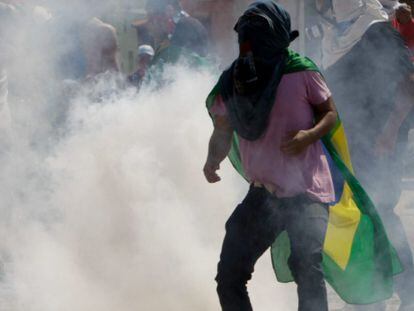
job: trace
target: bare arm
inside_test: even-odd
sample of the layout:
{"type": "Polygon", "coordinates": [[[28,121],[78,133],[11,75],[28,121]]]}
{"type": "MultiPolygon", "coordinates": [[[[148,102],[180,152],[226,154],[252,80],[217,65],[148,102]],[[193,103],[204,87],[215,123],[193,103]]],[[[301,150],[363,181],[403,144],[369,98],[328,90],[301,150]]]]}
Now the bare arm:
{"type": "Polygon", "coordinates": [[[297,155],[301,153],[310,145],[314,143],[329,133],[334,127],[336,123],[338,117],[336,108],[332,97],[329,97],[324,103],[314,106],[314,110],[315,118],[316,123],[314,127],[308,130],[302,130],[296,133],[292,133],[291,137],[287,142],[282,145],[281,150],[289,155],[297,155]]]}
{"type": "Polygon", "coordinates": [[[88,24],[83,38],[84,44],[84,49],[87,61],[87,76],[93,77],[101,73],[108,71],[119,71],[119,67],[117,59],[118,45],[115,28],[110,25],[102,23],[100,20],[94,20],[88,24]]]}
{"type": "Polygon", "coordinates": [[[220,164],[227,156],[230,150],[233,130],[227,118],[228,117],[216,117],[215,119],[214,130],[210,140],[208,151],[208,155],[206,163],[204,167],[204,174],[206,178],[209,183],[215,183],[221,180],[216,171],[220,169],[220,164]]]}
{"type": "Polygon", "coordinates": [[[120,71],[117,57],[118,53],[118,44],[116,30],[111,26],[107,26],[107,27],[103,41],[104,44],[102,48],[102,55],[104,70],[116,71],[116,72],[120,71]]]}
{"type": "Polygon", "coordinates": [[[397,93],[397,95],[393,111],[390,114],[388,119],[385,124],[384,128],[376,142],[376,150],[377,155],[384,155],[388,153],[394,149],[398,137],[399,131],[402,125],[413,108],[414,102],[414,74],[412,74],[404,81],[400,84],[397,93]]]}
{"type": "Polygon", "coordinates": [[[314,107],[315,118],[316,122],[315,126],[309,130],[309,132],[312,138],[312,144],[326,135],[335,127],[338,116],[336,108],[332,96],[326,100],[328,101],[314,107]]]}

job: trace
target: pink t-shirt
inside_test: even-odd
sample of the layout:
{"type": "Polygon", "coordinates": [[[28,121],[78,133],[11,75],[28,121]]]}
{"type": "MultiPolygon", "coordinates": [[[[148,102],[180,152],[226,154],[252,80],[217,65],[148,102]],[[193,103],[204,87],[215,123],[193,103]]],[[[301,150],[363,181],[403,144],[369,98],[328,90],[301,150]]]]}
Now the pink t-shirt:
{"type": "MultiPolygon", "coordinates": [[[[268,127],[262,137],[255,141],[250,141],[240,138],[240,148],[242,164],[249,181],[271,186],[277,197],[282,198],[293,197],[302,194],[306,194],[313,199],[326,203],[334,202],[335,194],[331,175],[327,159],[322,147],[322,143],[318,141],[307,148],[302,154],[293,157],[285,154],[280,150],[282,144],[291,132],[310,129],[314,126],[314,119],[313,106],[324,103],[331,95],[326,83],[319,73],[310,71],[304,71],[284,75],[279,85],[276,97],[276,101],[271,113],[268,127]]],[[[226,106],[219,96],[211,110],[212,115],[224,116],[227,114],[226,106]]]]}

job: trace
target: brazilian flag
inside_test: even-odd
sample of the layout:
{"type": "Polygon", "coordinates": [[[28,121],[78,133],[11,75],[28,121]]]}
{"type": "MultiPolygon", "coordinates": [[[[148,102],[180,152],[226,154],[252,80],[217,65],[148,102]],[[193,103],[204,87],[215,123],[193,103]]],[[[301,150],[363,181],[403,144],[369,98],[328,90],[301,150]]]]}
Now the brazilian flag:
{"type": "MultiPolygon", "coordinates": [[[[398,257],[387,236],[382,222],[373,203],[354,175],[345,132],[339,117],[335,127],[323,140],[324,148],[330,167],[334,183],[336,195],[336,200],[330,208],[330,217],[324,247],[323,268],[326,279],[344,301],[350,304],[370,304],[390,298],[393,293],[393,276],[403,271],[398,257]]],[[[289,238],[286,232],[282,232],[276,239],[271,249],[272,260],[277,279],[281,282],[292,282],[293,278],[288,265],[288,259],[290,255],[290,245],[289,238]]],[[[302,57],[292,50],[288,50],[288,58],[284,73],[286,74],[303,71],[320,71],[310,59],[302,57]]],[[[244,178],[245,176],[240,156],[238,136],[234,132],[232,147],[229,154],[229,158],[234,167],[244,178]]],[[[210,109],[214,104],[216,98],[220,93],[220,87],[218,83],[207,98],[207,108],[210,109]]]]}

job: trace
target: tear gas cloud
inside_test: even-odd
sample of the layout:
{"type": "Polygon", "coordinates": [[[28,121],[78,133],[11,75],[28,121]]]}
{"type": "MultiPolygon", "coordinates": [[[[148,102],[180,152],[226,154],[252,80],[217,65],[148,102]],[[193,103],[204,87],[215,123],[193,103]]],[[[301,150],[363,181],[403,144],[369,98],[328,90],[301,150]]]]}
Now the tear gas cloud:
{"type": "MultiPolygon", "coordinates": [[[[9,82],[9,105],[12,121],[8,127],[1,127],[0,172],[0,258],[1,268],[0,291],[0,311],[48,311],[63,310],[95,311],[132,310],[155,311],[168,309],[172,311],[219,310],[214,278],[224,232],[224,224],[231,212],[247,191],[247,186],[226,162],[221,169],[222,183],[209,186],[204,180],[202,171],[212,127],[203,102],[218,77],[209,71],[195,71],[184,64],[166,68],[164,78],[170,82],[160,89],[148,84],[138,93],[133,89],[116,89],[117,77],[104,75],[93,83],[80,86],[81,90],[75,93],[68,91],[72,85],[62,81],[56,69],[59,57],[69,48],[66,44],[55,44],[57,38],[63,43],[71,42],[61,30],[82,18],[105,15],[118,1],[101,1],[96,5],[78,0],[71,5],[60,1],[31,1],[26,3],[50,6],[51,16],[41,10],[35,16],[0,26],[0,45],[9,48],[7,53],[0,49],[0,71],[7,67],[9,82]],[[102,97],[106,90],[114,90],[102,97]]],[[[265,255],[259,261],[249,288],[255,310],[295,310],[297,305],[295,285],[278,285],[275,280],[269,256],[265,255]]],[[[0,114],[2,124],[6,124],[4,115],[0,114]]]]}
{"type": "MultiPolygon", "coordinates": [[[[36,27],[24,20],[12,26],[11,51],[6,62],[9,81],[9,105],[12,118],[11,125],[2,132],[3,142],[0,171],[0,230],[1,234],[0,247],[1,276],[0,287],[0,310],[19,311],[77,310],[82,311],[141,310],[145,311],[170,310],[219,310],[214,279],[226,219],[248,188],[226,163],[222,169],[223,182],[211,187],[203,179],[202,168],[212,127],[203,102],[218,76],[206,71],[195,72],[184,65],[166,68],[164,75],[170,83],[155,91],[152,85],[145,86],[138,95],[134,89],[123,89],[96,100],[90,93],[112,88],[114,77],[102,76],[95,84],[82,86],[86,91],[74,96],[64,90],[54,67],[62,46],[50,46],[50,36],[60,34],[44,20],[36,27]]],[[[251,296],[257,310],[293,310],[296,303],[294,287],[290,285],[276,285],[269,256],[263,256],[251,285],[251,296]]],[[[77,12],[55,2],[53,10],[69,21],[77,12]],[[70,12],[70,16],[62,16],[63,12],[70,12]]]]}
{"type": "MultiPolygon", "coordinates": [[[[177,81],[156,93],[144,90],[138,95],[130,89],[105,102],[95,103],[81,97],[72,102],[64,135],[51,146],[37,150],[29,144],[12,143],[10,150],[4,157],[2,171],[2,214],[2,251],[4,274],[1,293],[10,310],[162,310],[218,310],[213,280],[226,218],[247,188],[227,165],[223,169],[224,182],[219,186],[207,186],[201,172],[211,125],[202,102],[213,82],[213,77],[204,73],[196,74],[182,68],[173,68],[177,81]]],[[[273,286],[274,279],[269,256],[264,257],[262,270],[252,286],[260,289],[254,299],[263,304],[262,310],[267,310],[267,304],[280,296],[273,286]]],[[[285,296],[276,302],[285,311],[287,300],[285,296]]]]}

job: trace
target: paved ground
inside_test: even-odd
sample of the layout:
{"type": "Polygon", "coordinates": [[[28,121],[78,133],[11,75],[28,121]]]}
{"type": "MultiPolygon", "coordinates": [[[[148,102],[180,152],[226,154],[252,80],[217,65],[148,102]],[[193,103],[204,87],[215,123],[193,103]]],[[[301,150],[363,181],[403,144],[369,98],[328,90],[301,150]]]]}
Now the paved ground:
{"type": "MultiPolygon", "coordinates": [[[[329,310],[332,311],[354,311],[353,307],[347,306],[337,297],[335,293],[331,293],[329,299],[330,303],[329,310]]],[[[395,297],[387,301],[387,311],[398,311],[398,308],[400,303],[397,297],[395,297]]],[[[371,307],[363,310],[366,311],[378,311],[378,309],[375,305],[371,307]]]]}

